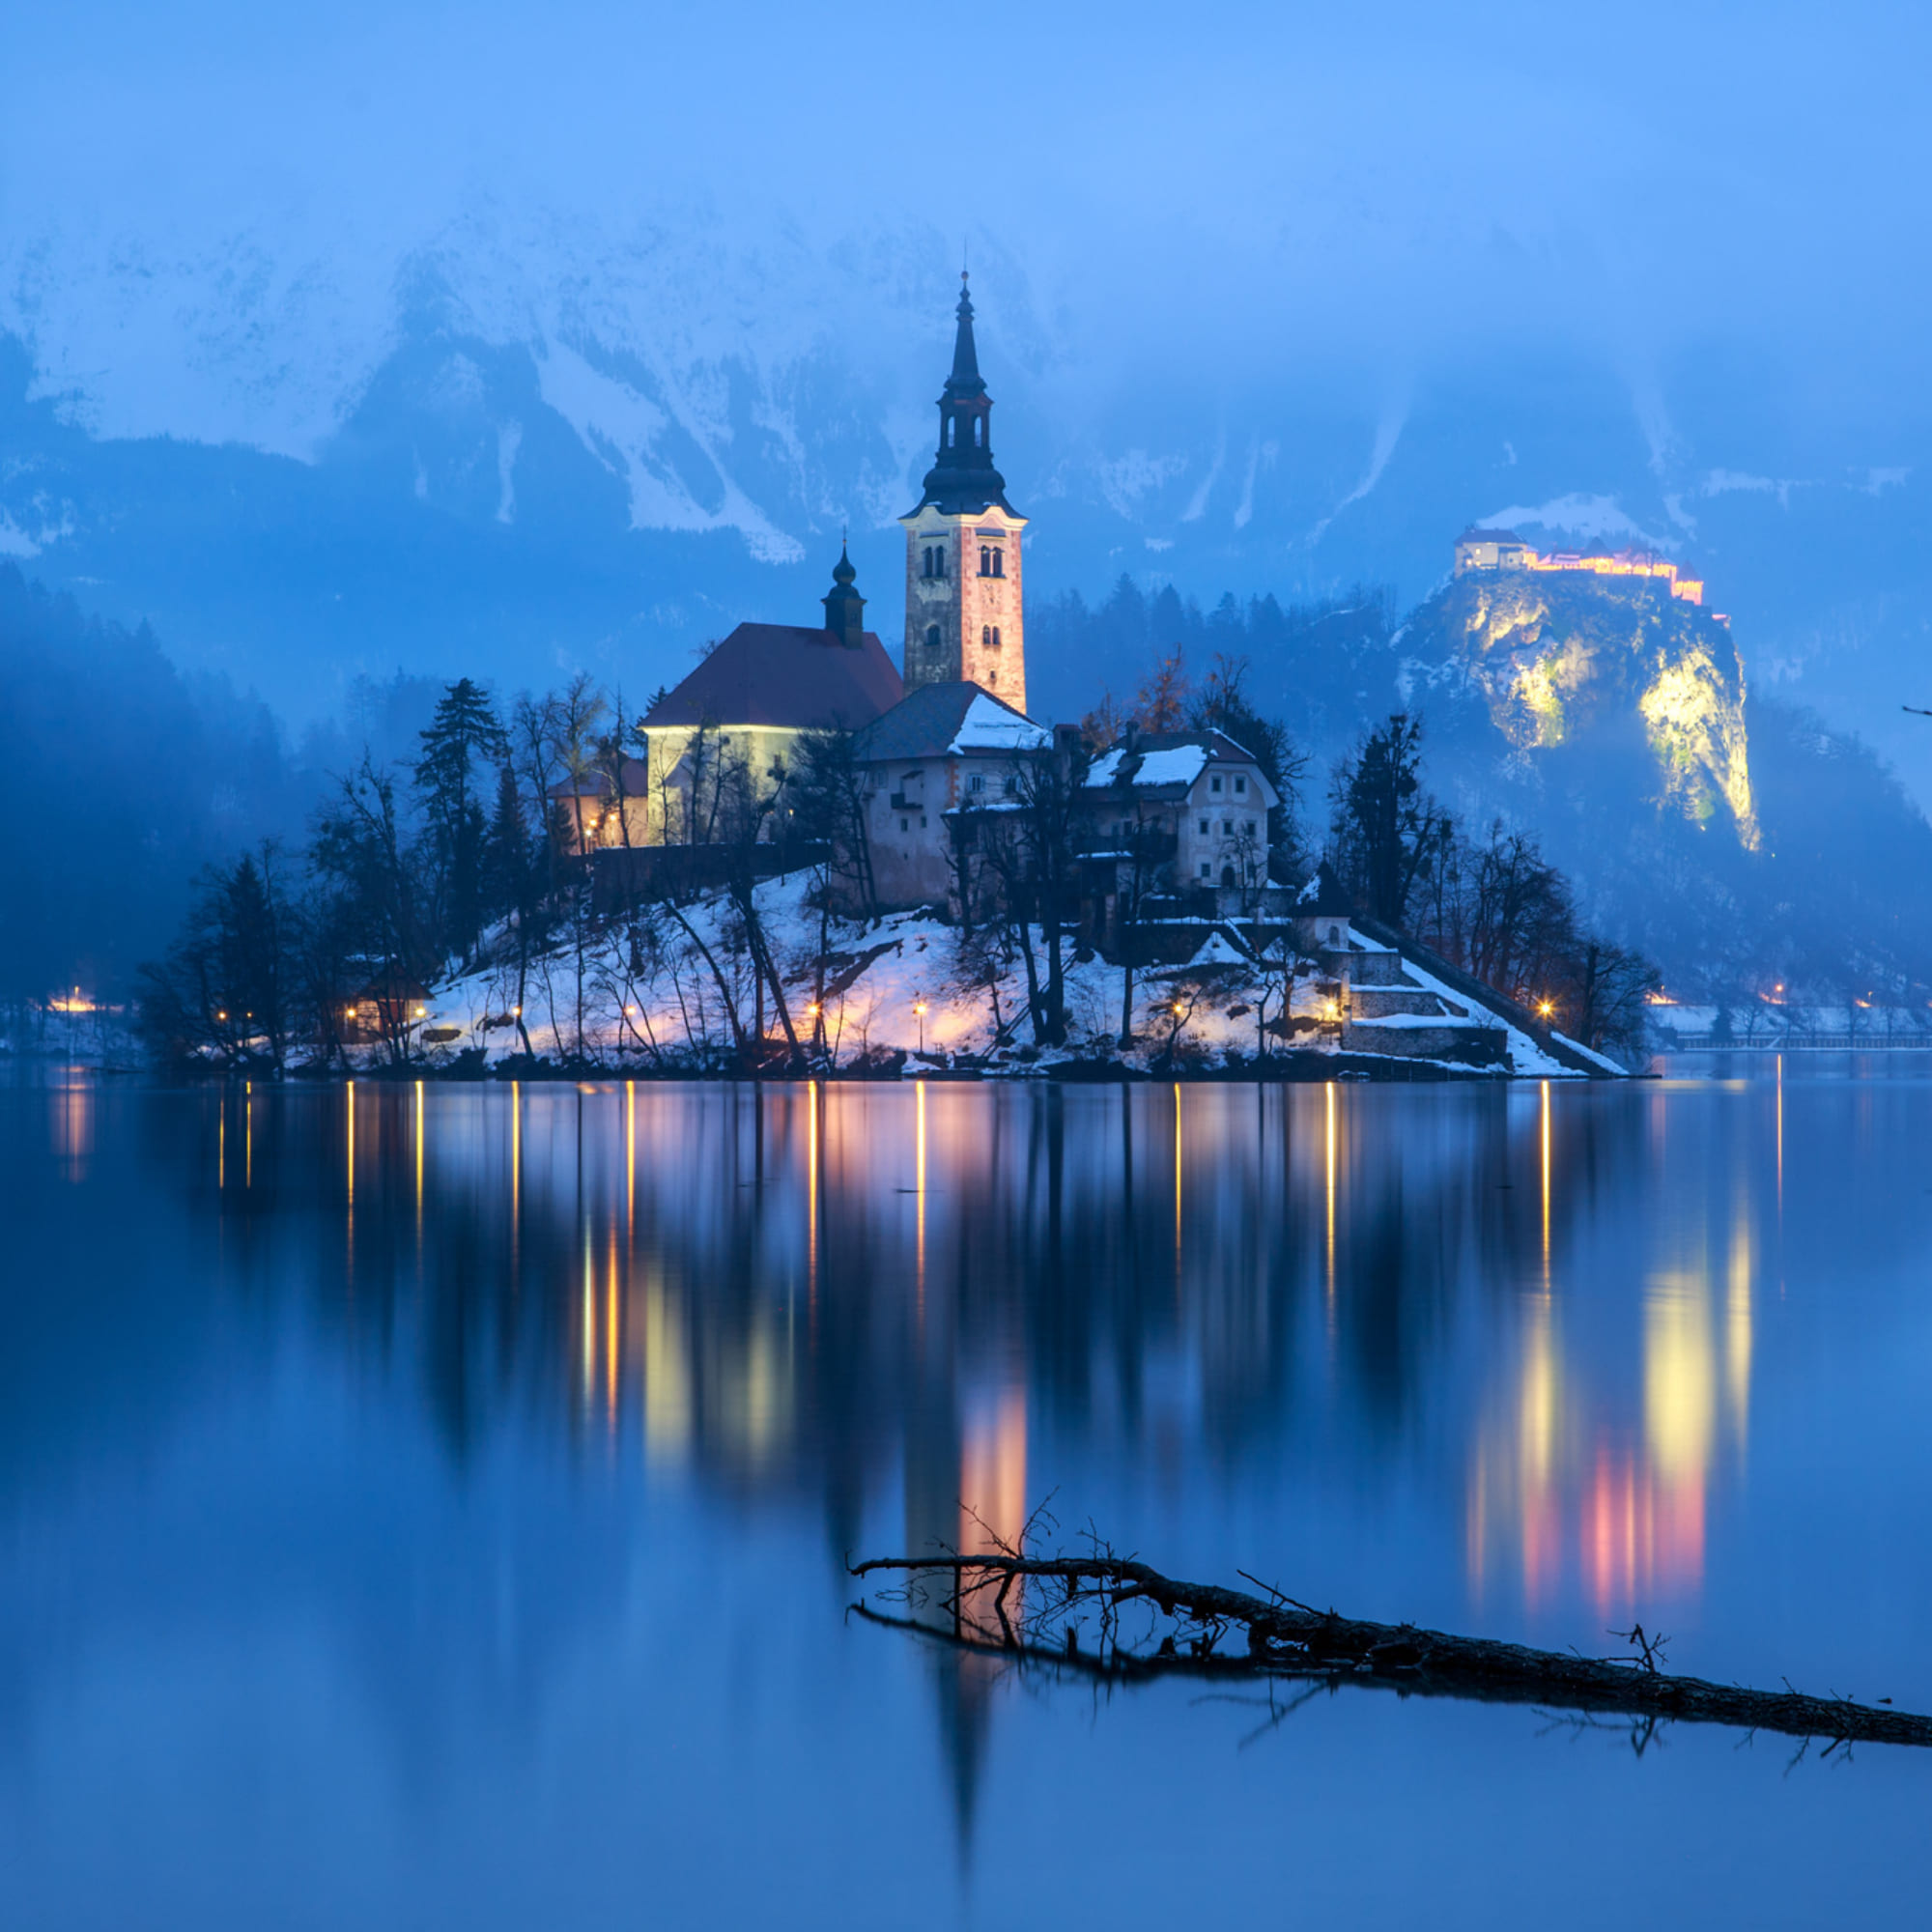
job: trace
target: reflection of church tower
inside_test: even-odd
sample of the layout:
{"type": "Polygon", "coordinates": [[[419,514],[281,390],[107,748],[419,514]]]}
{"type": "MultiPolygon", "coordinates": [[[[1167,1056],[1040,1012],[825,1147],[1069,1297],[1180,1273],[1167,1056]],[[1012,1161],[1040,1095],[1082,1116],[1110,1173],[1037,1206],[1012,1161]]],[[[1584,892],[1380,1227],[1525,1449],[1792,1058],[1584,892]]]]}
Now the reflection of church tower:
{"type": "Polygon", "coordinates": [[[908,536],[904,681],[908,691],[928,684],[962,680],[978,683],[1022,712],[1026,702],[1021,589],[1021,534],[1027,520],[1015,514],[1006,500],[1004,479],[994,467],[990,443],[991,401],[978,368],[971,301],[962,276],[953,364],[938,406],[941,419],[939,447],[919,506],[900,521],[908,536]]]}
{"type": "MultiPolygon", "coordinates": [[[[959,1391],[935,1378],[923,1389],[907,1425],[905,1453],[905,1547],[910,1554],[938,1549],[967,1553],[1018,1546],[1026,1522],[1027,1410],[1024,1391],[1015,1386],[954,1409],[959,1391]]],[[[990,1740],[993,1696],[1008,1667],[998,1658],[952,1647],[936,1649],[929,1661],[938,1699],[942,1751],[952,1779],[961,1861],[969,1860],[981,1774],[990,1740]]],[[[982,1603],[976,1617],[966,1621],[942,1605],[957,1584],[951,1572],[923,1574],[924,1602],[911,1612],[917,1620],[949,1634],[997,1642],[998,1631],[982,1603]]],[[[1016,1595],[1009,1605],[1017,1617],[1025,1600],[1016,1595]]]]}

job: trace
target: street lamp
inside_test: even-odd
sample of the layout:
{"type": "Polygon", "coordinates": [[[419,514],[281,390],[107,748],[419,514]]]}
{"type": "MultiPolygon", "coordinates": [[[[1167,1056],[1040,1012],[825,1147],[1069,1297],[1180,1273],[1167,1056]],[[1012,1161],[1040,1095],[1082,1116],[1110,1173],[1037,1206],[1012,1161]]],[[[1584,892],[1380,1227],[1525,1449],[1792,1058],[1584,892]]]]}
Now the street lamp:
{"type": "Polygon", "coordinates": [[[914,1010],[919,1019],[919,1050],[923,1056],[924,1052],[923,1036],[923,1019],[926,1009],[926,1004],[923,1001],[915,1003],[914,1010]]]}

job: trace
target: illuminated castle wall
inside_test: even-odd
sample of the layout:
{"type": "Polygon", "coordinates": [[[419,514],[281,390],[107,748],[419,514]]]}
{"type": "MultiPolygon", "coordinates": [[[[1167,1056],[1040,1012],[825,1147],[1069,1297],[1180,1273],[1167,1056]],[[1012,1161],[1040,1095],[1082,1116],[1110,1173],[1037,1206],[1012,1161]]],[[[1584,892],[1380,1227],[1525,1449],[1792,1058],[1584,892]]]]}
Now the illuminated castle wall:
{"type": "MultiPolygon", "coordinates": [[[[1627,550],[1613,554],[1540,553],[1510,530],[1470,528],[1456,542],[1455,574],[1486,570],[1521,570],[1541,572],[1586,572],[1602,576],[1623,576],[1662,579],[1668,585],[1672,597],[1701,607],[1705,585],[1701,580],[1679,576],[1677,565],[1650,551],[1627,550]]],[[[1728,621],[1721,613],[1713,612],[1719,622],[1728,621]]]]}

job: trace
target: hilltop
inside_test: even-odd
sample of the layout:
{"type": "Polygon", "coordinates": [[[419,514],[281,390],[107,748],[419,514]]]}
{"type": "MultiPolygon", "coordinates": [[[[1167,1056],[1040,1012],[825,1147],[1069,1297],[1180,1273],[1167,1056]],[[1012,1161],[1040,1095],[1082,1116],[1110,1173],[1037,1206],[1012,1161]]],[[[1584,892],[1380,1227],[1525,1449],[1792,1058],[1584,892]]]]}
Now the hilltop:
{"type": "Polygon", "coordinates": [[[1447,806],[1469,824],[1498,815],[1538,835],[1551,857],[1574,875],[1592,917],[1659,961],[1673,988],[1717,998],[1787,980],[1852,997],[1925,997],[1932,967],[1932,828],[1877,755],[1803,710],[1756,696],[1747,675],[1748,639],[1661,579],[1505,569],[1465,571],[1445,582],[1410,615],[1392,640],[1399,690],[1428,721],[1431,774],[1447,806]]]}

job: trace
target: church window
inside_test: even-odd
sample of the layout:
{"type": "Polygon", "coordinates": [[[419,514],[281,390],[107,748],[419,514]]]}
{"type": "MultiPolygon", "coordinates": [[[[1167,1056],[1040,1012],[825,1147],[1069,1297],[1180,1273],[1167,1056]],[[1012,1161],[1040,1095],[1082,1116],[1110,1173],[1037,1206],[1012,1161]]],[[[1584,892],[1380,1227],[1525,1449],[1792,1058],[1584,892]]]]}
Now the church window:
{"type": "Polygon", "coordinates": [[[987,684],[989,689],[997,686],[997,670],[989,670],[987,676],[987,684]]]}
{"type": "Polygon", "coordinates": [[[926,629],[925,641],[928,649],[936,651],[941,647],[941,634],[939,626],[933,624],[926,629]]]}
{"type": "Polygon", "coordinates": [[[947,576],[947,554],[943,545],[934,548],[934,576],[943,581],[947,576]]]}
{"type": "Polygon", "coordinates": [[[996,650],[1002,647],[1001,632],[999,627],[992,627],[991,634],[991,647],[996,650]]]}
{"type": "Polygon", "coordinates": [[[993,632],[990,626],[982,626],[982,648],[991,648],[995,640],[993,632]]]}
{"type": "Polygon", "coordinates": [[[980,555],[980,576],[984,578],[991,576],[991,550],[987,547],[981,546],[980,555]]]}
{"type": "Polygon", "coordinates": [[[992,575],[997,578],[1004,578],[1003,559],[1004,555],[1003,549],[994,547],[991,554],[992,559],[992,575]]]}

